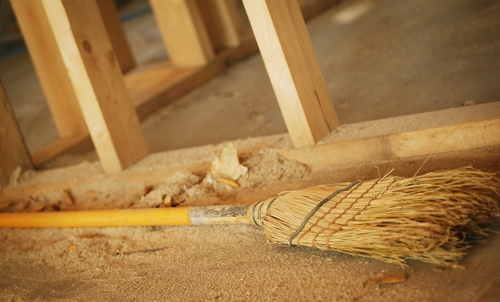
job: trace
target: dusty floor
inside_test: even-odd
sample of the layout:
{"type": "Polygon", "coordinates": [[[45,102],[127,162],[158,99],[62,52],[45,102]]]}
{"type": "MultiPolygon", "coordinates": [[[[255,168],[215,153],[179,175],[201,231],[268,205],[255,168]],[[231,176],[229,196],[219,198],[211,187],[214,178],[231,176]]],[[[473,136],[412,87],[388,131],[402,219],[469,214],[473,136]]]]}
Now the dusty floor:
{"type": "MultiPolygon", "coordinates": [[[[0,297],[7,301],[113,301],[260,300],[311,301],[497,301],[500,296],[500,252],[500,221],[486,241],[475,245],[459,267],[451,268],[437,267],[419,262],[411,262],[405,269],[378,261],[304,248],[286,248],[266,243],[262,230],[249,226],[104,228],[28,230],[0,229],[0,297]],[[390,284],[382,282],[384,276],[399,278],[401,282],[390,284]]],[[[309,22],[310,33],[342,124],[496,101],[500,100],[500,89],[496,83],[500,76],[500,3],[496,1],[411,1],[353,1],[347,0],[309,22]]],[[[260,57],[255,56],[149,117],[142,125],[152,152],[207,145],[254,136],[278,134],[267,138],[234,142],[244,162],[261,178],[224,194],[217,192],[205,200],[190,199],[187,204],[246,203],[271,196],[281,191],[326,182],[377,177],[376,164],[382,172],[394,167],[403,176],[411,176],[415,168],[414,162],[402,160],[360,166],[326,167],[322,170],[301,170],[297,165],[282,160],[264,147],[282,148],[291,146],[283,123],[260,57]]],[[[25,56],[0,61],[0,72],[31,150],[35,152],[57,136],[39,88],[21,89],[16,84],[22,78],[34,78],[25,56]]],[[[206,167],[202,164],[216,156],[223,144],[154,154],[129,169],[139,177],[178,166],[181,157],[192,159],[182,164],[192,168],[191,172],[203,177],[206,167]]],[[[97,174],[111,193],[127,186],[123,179],[103,176],[98,163],[85,162],[73,167],[24,175],[18,182],[43,185],[58,177],[69,181],[97,174]]],[[[499,172],[500,148],[494,148],[484,153],[467,152],[451,153],[435,157],[426,166],[426,171],[471,164],[479,168],[499,172]]],[[[83,181],[76,183],[83,191],[70,208],[119,207],[134,206],[133,200],[116,201],[116,196],[88,194],[83,181]]],[[[165,57],[154,32],[147,31],[135,38],[147,36],[153,51],[147,55],[150,60],[165,57]]],[[[124,25],[141,29],[140,24],[153,24],[147,15],[124,25]]],[[[145,182],[135,189],[139,197],[145,182]]],[[[83,158],[94,159],[90,153],[83,158]]]]}
{"type": "Polygon", "coordinates": [[[208,227],[80,229],[57,232],[51,230],[2,230],[2,252],[0,292],[5,301],[27,300],[32,301],[186,301],[214,300],[227,301],[498,301],[500,284],[497,276],[499,259],[500,237],[497,233],[490,236],[487,244],[478,244],[462,263],[463,267],[449,269],[413,262],[405,269],[372,260],[302,248],[286,248],[267,244],[261,230],[248,226],[214,226],[208,227]],[[407,280],[393,285],[369,281],[381,276],[401,277],[406,272],[407,280]]]}
{"type": "MultiPolygon", "coordinates": [[[[21,230],[0,228],[0,275],[0,293],[6,300],[55,301],[86,301],[90,300],[161,301],[211,300],[232,301],[415,301],[496,301],[500,294],[498,274],[500,267],[500,220],[483,243],[476,243],[459,266],[448,268],[412,261],[404,268],[374,260],[336,253],[296,247],[288,248],[267,243],[262,229],[250,226],[166,227],[139,227],[21,230]],[[396,283],[385,283],[384,280],[396,280],[396,283]]],[[[250,202],[271,196],[280,191],[321,183],[338,181],[342,177],[366,179],[376,177],[377,172],[371,165],[353,167],[349,166],[298,173],[297,164],[282,162],[278,166],[261,154],[257,165],[251,166],[248,161],[244,162],[250,169],[250,173],[269,173],[267,177],[261,175],[260,179],[267,182],[243,183],[242,188],[225,191],[193,191],[188,188],[187,204],[250,202]]],[[[489,151],[485,157],[474,152],[442,155],[430,161],[427,169],[472,163],[483,170],[491,167],[491,156],[495,158],[498,167],[499,149],[489,151]]],[[[406,161],[374,163],[383,171],[395,166],[401,175],[412,175],[416,166],[406,161]]],[[[157,155],[134,169],[143,170],[154,169],[169,157],[157,155]]],[[[116,198],[99,198],[85,208],[107,207],[121,204],[116,198]]],[[[120,182],[106,177],[88,165],[79,166],[81,170],[98,174],[102,181],[120,186],[120,182]]],[[[69,176],[72,171],[61,170],[49,172],[69,176]]],[[[75,206],[85,205],[85,200],[74,197],[75,206]]],[[[32,182],[44,181],[34,176],[32,182]]],[[[421,162],[422,158],[412,159],[421,162]]]]}

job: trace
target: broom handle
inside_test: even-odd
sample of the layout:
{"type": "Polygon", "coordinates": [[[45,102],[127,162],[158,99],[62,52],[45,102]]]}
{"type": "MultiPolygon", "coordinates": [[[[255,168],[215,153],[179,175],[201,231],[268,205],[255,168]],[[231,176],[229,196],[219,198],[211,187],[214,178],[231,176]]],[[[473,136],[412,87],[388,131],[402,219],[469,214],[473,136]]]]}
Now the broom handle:
{"type": "Polygon", "coordinates": [[[130,209],[95,210],[85,211],[39,212],[25,213],[0,213],[0,227],[9,228],[42,228],[55,227],[59,228],[92,227],[135,226],[170,226],[193,225],[238,224],[256,224],[255,219],[261,217],[251,218],[255,213],[252,205],[228,205],[224,206],[188,207],[164,208],[130,209]]]}

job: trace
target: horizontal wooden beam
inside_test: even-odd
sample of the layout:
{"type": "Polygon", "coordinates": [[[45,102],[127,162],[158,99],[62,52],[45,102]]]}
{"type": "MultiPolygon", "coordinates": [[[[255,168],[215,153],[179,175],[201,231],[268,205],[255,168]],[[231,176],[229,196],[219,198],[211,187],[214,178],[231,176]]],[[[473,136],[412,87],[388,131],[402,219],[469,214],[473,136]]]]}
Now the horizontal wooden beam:
{"type": "Polygon", "coordinates": [[[35,167],[42,167],[46,163],[54,159],[60,155],[65,154],[80,154],[92,151],[94,147],[89,135],[87,134],[76,134],[78,135],[68,136],[62,137],[52,142],[44,148],[32,156],[32,160],[35,167]]]}
{"type": "Polygon", "coordinates": [[[219,53],[216,59],[203,67],[184,68],[180,69],[175,67],[170,61],[164,61],[155,63],[151,65],[139,68],[125,75],[125,82],[130,93],[134,105],[137,111],[139,118],[143,119],[169,103],[207,82],[212,78],[222,73],[235,64],[256,51],[257,47],[256,42],[252,40],[235,49],[226,49],[219,53]]]}
{"type": "Polygon", "coordinates": [[[314,147],[301,150],[281,150],[280,153],[287,158],[295,160],[314,168],[320,168],[324,166],[334,166],[362,164],[380,161],[388,161],[396,159],[426,156],[436,149],[435,154],[478,148],[496,147],[500,150],[500,101],[472,106],[453,108],[410,115],[344,125],[340,126],[320,143],[314,147]]]}
{"type": "Polygon", "coordinates": [[[385,136],[370,137],[362,139],[322,145],[299,150],[289,149],[279,151],[286,158],[292,159],[314,168],[353,165],[415,157],[431,154],[435,148],[435,154],[478,148],[493,147],[500,147],[500,119],[487,120],[467,123],[457,129],[457,125],[453,125],[393,134],[385,136]]]}
{"type": "MultiPolygon", "coordinates": [[[[342,126],[338,131],[348,128],[362,134],[355,138],[344,137],[339,133],[334,132],[330,135],[342,137],[339,141],[334,137],[327,137],[326,141],[310,148],[298,149],[277,149],[282,156],[305,164],[313,171],[326,171],[327,178],[318,179],[308,185],[334,181],[347,181],[362,177],[374,177],[375,166],[395,168],[398,176],[403,169],[407,171],[403,176],[412,176],[430,153],[439,145],[431,160],[435,163],[425,168],[438,167],[442,169],[451,169],[473,164],[477,168],[498,169],[500,160],[500,102],[492,103],[379,120],[342,126]],[[364,133],[361,127],[366,128],[367,123],[379,132],[371,131],[364,133]],[[465,120],[475,115],[475,120],[467,123],[456,129],[465,120]],[[402,121],[408,121],[404,131],[401,128],[402,121]],[[436,116],[447,117],[436,122],[436,116]],[[452,134],[440,145],[441,141],[450,133],[452,134]]],[[[194,158],[190,159],[184,150],[175,150],[162,153],[161,158],[175,159],[182,154],[185,161],[190,163],[183,165],[177,165],[172,162],[159,165],[157,159],[160,154],[151,154],[142,161],[142,165],[115,175],[106,176],[101,172],[97,171],[91,175],[87,174],[60,182],[51,181],[51,173],[69,175],[78,167],[69,167],[41,173],[31,184],[5,188],[0,194],[0,201],[7,202],[22,201],[41,192],[50,192],[57,194],[69,189],[79,194],[83,194],[87,191],[102,188],[104,182],[114,185],[117,192],[123,192],[124,187],[133,188],[135,193],[131,198],[138,198],[144,185],[148,183],[162,183],[169,176],[179,172],[186,172],[204,175],[208,170],[213,159],[209,156],[200,157],[193,147],[188,154],[194,154],[194,158]],[[149,170],[148,162],[156,162],[153,170],[149,170]]],[[[284,139],[286,134],[270,137],[251,138],[252,140],[261,142],[261,146],[272,147],[284,139]]],[[[217,146],[211,146],[210,152],[204,150],[205,154],[217,154],[216,150],[217,146]]],[[[262,192],[262,199],[276,192],[262,192]]],[[[239,149],[240,152],[252,153],[256,150],[239,149]]],[[[249,188],[244,192],[254,194],[255,188],[249,188]]],[[[306,185],[302,178],[299,185],[306,185]]],[[[237,198],[245,199],[244,193],[237,198]]],[[[253,144],[241,143],[246,146],[253,144]]]]}

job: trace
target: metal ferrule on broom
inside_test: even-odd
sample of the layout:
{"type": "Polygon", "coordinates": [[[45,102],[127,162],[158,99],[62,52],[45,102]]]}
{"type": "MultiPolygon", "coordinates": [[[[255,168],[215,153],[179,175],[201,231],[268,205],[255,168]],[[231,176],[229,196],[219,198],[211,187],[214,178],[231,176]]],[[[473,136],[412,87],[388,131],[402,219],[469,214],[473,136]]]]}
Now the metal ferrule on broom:
{"type": "Polygon", "coordinates": [[[147,226],[185,226],[239,224],[252,224],[259,227],[263,226],[262,219],[278,196],[264,201],[260,201],[253,204],[227,205],[181,207],[165,208],[108,209],[98,210],[71,211],[55,212],[38,212],[0,213],[0,227],[15,228],[66,228],[89,227],[147,226]]]}

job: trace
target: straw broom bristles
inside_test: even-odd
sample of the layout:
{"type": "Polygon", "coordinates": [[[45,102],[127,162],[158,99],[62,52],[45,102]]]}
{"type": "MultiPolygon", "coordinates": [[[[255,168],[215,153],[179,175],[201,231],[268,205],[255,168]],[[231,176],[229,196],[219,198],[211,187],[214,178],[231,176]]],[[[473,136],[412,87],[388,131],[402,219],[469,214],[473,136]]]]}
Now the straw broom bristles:
{"type": "Polygon", "coordinates": [[[491,173],[487,173],[468,167],[453,170],[434,172],[412,178],[389,176],[376,180],[356,183],[337,186],[325,185],[284,193],[274,200],[267,200],[262,207],[262,224],[269,241],[277,243],[315,247],[320,249],[331,250],[358,256],[369,257],[389,262],[405,265],[405,259],[414,259],[441,265],[453,264],[463,257],[470,246],[470,239],[476,239],[485,235],[483,229],[499,211],[496,199],[500,194],[500,181],[491,173]],[[328,200],[324,199],[340,188],[344,189],[328,200]],[[312,215],[304,224],[302,230],[298,231],[308,214],[312,215]],[[322,199],[325,203],[315,211],[314,209],[322,199]]]}

